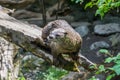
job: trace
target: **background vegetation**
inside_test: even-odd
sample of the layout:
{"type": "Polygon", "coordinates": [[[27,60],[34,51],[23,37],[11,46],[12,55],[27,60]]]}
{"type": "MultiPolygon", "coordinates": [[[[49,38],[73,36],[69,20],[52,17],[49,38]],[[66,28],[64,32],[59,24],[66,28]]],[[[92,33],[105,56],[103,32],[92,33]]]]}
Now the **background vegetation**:
{"type": "MultiPolygon", "coordinates": [[[[97,7],[96,14],[95,12],[96,17],[98,15],[100,15],[102,19],[105,14],[106,13],[111,10],[117,8],[119,8],[120,4],[120,0],[90,0],[92,1],[88,1],[85,6],[85,9],[89,7],[89,8],[96,7],[97,7]]],[[[73,2],[82,4],[85,0],[70,0],[73,2]]]]}

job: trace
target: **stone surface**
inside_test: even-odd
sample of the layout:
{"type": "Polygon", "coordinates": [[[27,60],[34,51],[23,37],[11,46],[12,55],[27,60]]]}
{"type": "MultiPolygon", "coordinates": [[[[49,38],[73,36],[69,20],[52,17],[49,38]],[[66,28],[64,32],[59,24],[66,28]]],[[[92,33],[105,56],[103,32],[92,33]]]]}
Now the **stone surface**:
{"type": "Polygon", "coordinates": [[[74,29],[82,36],[80,37],[83,37],[87,35],[89,31],[88,26],[80,26],[74,29]]]}
{"type": "Polygon", "coordinates": [[[106,23],[116,23],[120,24],[120,18],[116,16],[106,15],[104,18],[103,22],[106,23]]]}
{"type": "Polygon", "coordinates": [[[113,46],[120,45],[120,33],[116,33],[118,34],[112,35],[110,36],[109,40],[111,41],[112,45],[113,46]]]}
{"type": "Polygon", "coordinates": [[[95,42],[90,46],[90,50],[92,50],[100,48],[109,48],[110,46],[107,42],[103,41],[97,41],[99,42],[95,42]]]}
{"type": "Polygon", "coordinates": [[[114,23],[110,23],[108,24],[97,25],[94,27],[94,31],[96,34],[103,35],[108,35],[114,33],[120,32],[120,24],[114,23]]]}
{"type": "Polygon", "coordinates": [[[98,21],[94,21],[93,23],[94,27],[96,25],[100,25],[104,23],[100,20],[96,20],[98,21]]]}
{"type": "Polygon", "coordinates": [[[94,76],[98,79],[96,80],[106,80],[106,78],[105,74],[98,74],[94,76]]]}

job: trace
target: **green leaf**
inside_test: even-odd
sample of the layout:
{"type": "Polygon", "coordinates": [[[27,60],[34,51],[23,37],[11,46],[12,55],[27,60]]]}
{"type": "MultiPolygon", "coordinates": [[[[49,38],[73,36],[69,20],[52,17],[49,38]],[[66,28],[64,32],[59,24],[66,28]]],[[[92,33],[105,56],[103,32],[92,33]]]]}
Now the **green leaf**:
{"type": "Polygon", "coordinates": [[[101,72],[105,71],[104,65],[100,65],[99,68],[99,69],[101,72]]]}
{"type": "Polygon", "coordinates": [[[100,6],[104,4],[106,0],[98,0],[97,4],[99,5],[97,6],[100,6]]]}
{"type": "Polygon", "coordinates": [[[88,2],[85,6],[85,8],[83,9],[85,9],[89,7],[91,8],[93,5],[93,3],[92,2],[88,2]]]}
{"type": "Polygon", "coordinates": [[[26,80],[23,76],[19,78],[17,79],[19,80],[26,80]]]}
{"type": "Polygon", "coordinates": [[[111,80],[111,78],[112,78],[116,75],[114,74],[110,74],[112,75],[108,75],[106,79],[107,80],[111,80]]]}
{"type": "Polygon", "coordinates": [[[47,71],[48,74],[45,74],[44,76],[45,78],[43,79],[48,80],[57,80],[61,79],[64,75],[68,73],[68,71],[57,68],[56,69],[53,65],[52,67],[49,67],[47,71]]]}
{"type": "Polygon", "coordinates": [[[111,68],[117,73],[115,74],[120,75],[120,64],[116,65],[115,65],[111,68]]]}
{"type": "Polygon", "coordinates": [[[99,52],[100,53],[108,54],[110,52],[108,50],[104,49],[100,49],[99,52]]]}
{"type": "Polygon", "coordinates": [[[118,52],[117,59],[120,59],[120,54],[118,52]]]}
{"type": "Polygon", "coordinates": [[[96,71],[96,74],[100,74],[101,72],[105,72],[105,68],[104,65],[100,65],[98,69],[98,71],[96,71]]]}
{"type": "Polygon", "coordinates": [[[115,60],[117,61],[113,61],[115,62],[113,63],[120,64],[120,60],[115,60]]]}
{"type": "Polygon", "coordinates": [[[109,63],[114,60],[113,59],[113,58],[109,57],[105,59],[105,63],[109,63]]]}
{"type": "Polygon", "coordinates": [[[111,2],[111,7],[119,7],[120,5],[120,1],[112,3],[111,2]]]}
{"type": "Polygon", "coordinates": [[[98,66],[95,64],[96,65],[92,65],[88,68],[94,69],[98,66]]]}

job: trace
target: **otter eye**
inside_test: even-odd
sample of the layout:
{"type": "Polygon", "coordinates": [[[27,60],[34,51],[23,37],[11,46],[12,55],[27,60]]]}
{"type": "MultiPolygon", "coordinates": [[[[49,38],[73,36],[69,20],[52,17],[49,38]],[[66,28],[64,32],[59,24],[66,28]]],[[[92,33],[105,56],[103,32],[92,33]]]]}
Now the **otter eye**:
{"type": "Polygon", "coordinates": [[[65,35],[69,33],[65,32],[64,35],[65,33],[65,35]]]}
{"type": "Polygon", "coordinates": [[[59,37],[61,35],[57,34],[56,33],[56,37],[59,37]]]}
{"type": "Polygon", "coordinates": [[[50,39],[53,39],[53,36],[49,36],[50,39]]]}

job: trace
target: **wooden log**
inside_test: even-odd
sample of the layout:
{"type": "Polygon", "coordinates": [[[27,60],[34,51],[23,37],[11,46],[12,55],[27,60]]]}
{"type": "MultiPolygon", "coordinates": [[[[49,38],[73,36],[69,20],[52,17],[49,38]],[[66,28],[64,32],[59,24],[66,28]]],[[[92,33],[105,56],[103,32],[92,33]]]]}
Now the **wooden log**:
{"type": "Polygon", "coordinates": [[[0,80],[16,80],[18,76],[20,64],[18,59],[14,64],[13,62],[14,60],[13,59],[17,52],[19,47],[14,44],[11,43],[4,39],[5,38],[0,37],[0,80]]]}
{"type": "Polygon", "coordinates": [[[6,6],[6,7],[20,9],[25,8],[29,5],[35,2],[35,0],[0,0],[0,5],[6,6]]]}

